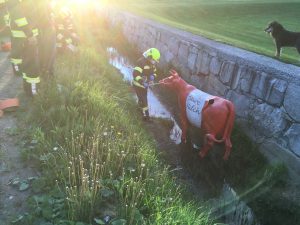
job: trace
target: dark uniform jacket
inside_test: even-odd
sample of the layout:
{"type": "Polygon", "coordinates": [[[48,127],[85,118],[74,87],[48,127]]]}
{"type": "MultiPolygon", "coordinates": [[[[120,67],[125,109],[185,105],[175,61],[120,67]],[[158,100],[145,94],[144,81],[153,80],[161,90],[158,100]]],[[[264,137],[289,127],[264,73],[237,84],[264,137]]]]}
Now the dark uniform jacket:
{"type": "MultiPolygon", "coordinates": [[[[34,1],[32,0],[8,0],[7,3],[7,7],[11,17],[11,28],[12,34],[14,37],[14,32],[17,31],[22,31],[25,35],[25,37],[31,37],[35,35],[36,21],[34,17],[36,15],[36,11],[34,5],[34,1]]],[[[22,38],[22,33],[18,32],[16,32],[16,38],[20,34],[22,38]]]]}
{"type": "Polygon", "coordinates": [[[154,78],[157,76],[156,73],[156,69],[155,65],[151,64],[145,57],[141,57],[137,62],[137,66],[134,68],[133,75],[133,85],[137,87],[144,88],[144,83],[149,83],[151,75],[155,77],[154,78]]]}

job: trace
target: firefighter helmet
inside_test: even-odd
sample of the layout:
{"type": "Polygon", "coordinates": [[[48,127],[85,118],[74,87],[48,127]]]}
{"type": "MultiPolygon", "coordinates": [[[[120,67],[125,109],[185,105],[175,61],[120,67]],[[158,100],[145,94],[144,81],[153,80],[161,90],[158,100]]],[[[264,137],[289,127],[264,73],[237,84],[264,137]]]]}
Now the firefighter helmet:
{"type": "Polygon", "coordinates": [[[155,61],[158,63],[160,59],[160,53],[158,49],[154,48],[151,48],[149,49],[143,53],[143,56],[146,58],[150,57],[155,61]]]}

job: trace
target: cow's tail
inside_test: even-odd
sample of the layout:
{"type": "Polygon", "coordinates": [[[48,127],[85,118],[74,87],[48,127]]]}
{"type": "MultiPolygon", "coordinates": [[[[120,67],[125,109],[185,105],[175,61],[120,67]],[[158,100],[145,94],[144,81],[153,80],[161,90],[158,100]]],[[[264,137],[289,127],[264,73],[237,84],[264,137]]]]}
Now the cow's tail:
{"type": "MultiPolygon", "coordinates": [[[[226,100],[227,105],[228,109],[228,115],[224,130],[223,135],[221,139],[216,139],[215,135],[211,134],[207,134],[207,138],[208,138],[213,141],[217,143],[221,143],[226,142],[227,139],[230,138],[233,127],[235,115],[234,105],[230,101],[226,100]]],[[[207,108],[214,103],[214,99],[210,99],[206,105],[205,105],[204,109],[207,108]]]]}
{"type": "Polygon", "coordinates": [[[233,103],[229,101],[227,101],[227,105],[228,107],[229,113],[225,129],[223,134],[223,138],[225,146],[225,153],[223,157],[224,160],[227,160],[231,152],[232,144],[230,139],[233,128],[235,115],[235,111],[233,103]]]}
{"type": "Polygon", "coordinates": [[[227,139],[230,138],[232,131],[234,122],[235,114],[234,110],[234,106],[231,102],[227,100],[228,114],[227,120],[225,126],[223,133],[223,135],[221,139],[216,139],[215,135],[209,134],[208,133],[208,138],[217,143],[221,143],[226,142],[227,139]]]}

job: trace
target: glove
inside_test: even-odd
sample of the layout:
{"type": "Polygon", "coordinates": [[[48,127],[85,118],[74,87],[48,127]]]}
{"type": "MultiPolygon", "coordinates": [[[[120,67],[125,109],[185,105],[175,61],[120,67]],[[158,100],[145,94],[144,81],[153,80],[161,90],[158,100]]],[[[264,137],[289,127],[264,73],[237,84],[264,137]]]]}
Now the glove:
{"type": "Polygon", "coordinates": [[[146,88],[150,87],[148,86],[150,85],[146,82],[142,85],[146,88]]]}
{"type": "Polygon", "coordinates": [[[150,75],[149,79],[150,81],[154,81],[155,80],[155,76],[154,75],[150,75]]]}

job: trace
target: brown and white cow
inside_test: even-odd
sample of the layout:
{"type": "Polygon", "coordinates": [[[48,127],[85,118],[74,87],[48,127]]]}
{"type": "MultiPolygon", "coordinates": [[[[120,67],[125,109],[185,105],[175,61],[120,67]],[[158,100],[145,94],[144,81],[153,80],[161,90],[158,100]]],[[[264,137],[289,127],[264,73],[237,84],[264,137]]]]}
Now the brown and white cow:
{"type": "Polygon", "coordinates": [[[180,114],[182,134],[182,142],[186,143],[186,138],[188,126],[190,124],[201,129],[204,134],[204,144],[199,153],[200,158],[205,157],[209,149],[213,147],[214,143],[224,143],[225,147],[225,153],[222,159],[227,160],[230,154],[232,146],[230,138],[233,127],[235,114],[233,103],[220,97],[210,95],[185,82],[178,74],[175,70],[171,70],[170,73],[172,75],[158,82],[162,85],[175,91],[178,97],[178,101],[180,109],[180,114]]]}

